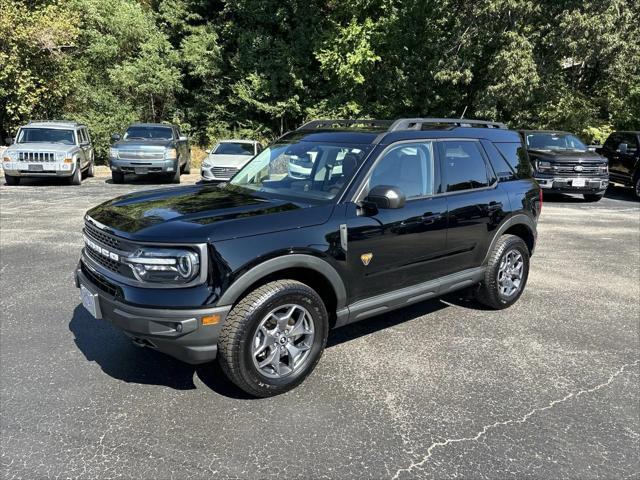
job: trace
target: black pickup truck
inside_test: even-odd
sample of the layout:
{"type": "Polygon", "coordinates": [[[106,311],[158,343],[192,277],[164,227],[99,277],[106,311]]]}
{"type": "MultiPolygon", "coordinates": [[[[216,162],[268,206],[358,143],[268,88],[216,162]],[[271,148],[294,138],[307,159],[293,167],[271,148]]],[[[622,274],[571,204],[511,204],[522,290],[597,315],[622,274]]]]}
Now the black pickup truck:
{"type": "Polygon", "coordinates": [[[394,122],[367,120],[318,120],[285,135],[248,162],[230,181],[219,186],[201,185],[141,192],[110,200],[86,212],[84,230],[85,245],[75,275],[87,311],[121,328],[138,345],[159,350],[193,364],[218,359],[225,373],[237,386],[256,396],[275,395],[297,386],[316,367],[331,329],[464,288],[489,308],[500,309],[513,305],[524,291],[537,236],[536,227],[542,205],[541,191],[534,179],[519,135],[499,123],[456,119],[401,119],[394,122]],[[313,160],[308,172],[290,175],[290,161],[304,156],[313,160]]]}
{"type": "Polygon", "coordinates": [[[611,134],[605,142],[602,148],[596,149],[596,152],[606,157],[609,162],[610,176],[612,182],[619,183],[623,185],[632,187],[635,198],[640,200],[640,131],[618,131],[611,134]]]}
{"type": "Polygon", "coordinates": [[[165,174],[173,183],[180,183],[180,175],[190,173],[190,151],[188,138],[180,133],[178,126],[169,124],[137,123],[129,126],[122,137],[118,134],[112,135],[112,144],[109,154],[109,161],[113,183],[123,183],[125,179],[125,174],[145,175],[152,174],[165,174]]]}
{"type": "Polygon", "coordinates": [[[531,162],[534,169],[534,177],[545,192],[583,194],[585,201],[598,201],[603,197],[609,182],[607,159],[599,154],[589,150],[583,142],[571,133],[559,131],[535,130],[522,130],[521,133],[531,162]]]}

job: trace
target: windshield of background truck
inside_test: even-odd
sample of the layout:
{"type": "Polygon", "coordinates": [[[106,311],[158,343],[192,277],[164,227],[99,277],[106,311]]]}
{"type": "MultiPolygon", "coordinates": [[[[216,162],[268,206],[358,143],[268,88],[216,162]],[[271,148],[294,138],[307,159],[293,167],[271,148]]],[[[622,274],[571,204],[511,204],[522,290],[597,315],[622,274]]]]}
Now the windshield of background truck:
{"type": "Polygon", "coordinates": [[[137,126],[133,127],[129,127],[125,133],[123,139],[146,139],[169,140],[173,139],[172,129],[169,127],[143,126],[137,126]]]}
{"type": "Polygon", "coordinates": [[[526,135],[527,147],[530,149],[548,151],[573,151],[586,152],[587,148],[582,141],[572,134],[546,132],[544,133],[530,133],[526,135]]]}
{"type": "Polygon", "coordinates": [[[75,141],[74,130],[41,128],[22,128],[17,139],[17,143],[58,143],[68,145],[74,145],[75,141]]]}

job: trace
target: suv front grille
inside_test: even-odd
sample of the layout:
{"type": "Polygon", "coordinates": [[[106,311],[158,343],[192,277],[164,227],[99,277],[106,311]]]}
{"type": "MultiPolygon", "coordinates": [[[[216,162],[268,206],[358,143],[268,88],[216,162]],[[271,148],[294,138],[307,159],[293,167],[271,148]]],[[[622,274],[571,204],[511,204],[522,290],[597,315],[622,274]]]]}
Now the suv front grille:
{"type": "Polygon", "coordinates": [[[85,251],[88,256],[97,263],[101,265],[111,271],[115,273],[119,273],[120,262],[107,258],[104,256],[100,255],[89,248],[85,248],[85,251]]]}
{"type": "Polygon", "coordinates": [[[49,152],[19,152],[19,161],[26,162],[55,162],[55,153],[49,152]]]}
{"type": "Polygon", "coordinates": [[[238,170],[237,168],[231,167],[213,167],[212,170],[213,175],[218,178],[230,179],[238,170]]]}
{"type": "Polygon", "coordinates": [[[80,262],[81,270],[83,273],[92,283],[105,292],[114,297],[123,297],[122,292],[120,288],[116,286],[104,277],[96,272],[94,272],[89,268],[82,262],[80,262]]]}
{"type": "Polygon", "coordinates": [[[88,234],[96,240],[108,246],[118,249],[120,248],[120,240],[116,237],[101,230],[90,223],[85,222],[85,230],[87,234],[88,234]]]}

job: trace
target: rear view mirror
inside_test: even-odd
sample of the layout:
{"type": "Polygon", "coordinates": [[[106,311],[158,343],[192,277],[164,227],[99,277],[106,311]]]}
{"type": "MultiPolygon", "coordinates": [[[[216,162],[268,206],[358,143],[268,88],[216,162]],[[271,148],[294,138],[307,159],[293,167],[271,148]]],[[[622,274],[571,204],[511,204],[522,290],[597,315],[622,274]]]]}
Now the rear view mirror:
{"type": "Polygon", "coordinates": [[[386,185],[378,185],[370,190],[365,200],[366,203],[373,205],[379,209],[398,209],[404,207],[406,200],[405,194],[397,187],[386,185]]]}
{"type": "Polygon", "coordinates": [[[626,154],[628,150],[628,144],[626,143],[620,143],[618,149],[619,153],[624,154],[626,154]]]}
{"type": "Polygon", "coordinates": [[[120,140],[121,138],[122,137],[118,134],[113,134],[111,137],[111,141],[114,142],[116,142],[120,140]]]}

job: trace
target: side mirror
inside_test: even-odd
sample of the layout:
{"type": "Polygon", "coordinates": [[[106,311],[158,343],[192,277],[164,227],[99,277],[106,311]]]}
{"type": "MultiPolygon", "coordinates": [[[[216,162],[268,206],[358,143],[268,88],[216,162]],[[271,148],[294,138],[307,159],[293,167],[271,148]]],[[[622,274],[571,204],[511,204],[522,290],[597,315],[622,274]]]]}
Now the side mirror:
{"type": "Polygon", "coordinates": [[[205,152],[208,156],[211,152],[211,149],[206,149],[205,152]]]}
{"type": "Polygon", "coordinates": [[[618,149],[619,153],[624,154],[626,154],[628,150],[628,144],[626,143],[620,143],[618,149]]]}
{"type": "Polygon", "coordinates": [[[179,139],[179,141],[183,141],[185,142],[189,139],[185,136],[180,136],[179,139]]]}
{"type": "Polygon", "coordinates": [[[10,137],[6,137],[5,139],[5,143],[8,145],[12,145],[14,142],[14,138],[10,137]]]}
{"type": "Polygon", "coordinates": [[[596,152],[594,153],[602,154],[603,152],[603,148],[601,147],[596,147],[594,151],[596,152]]]}
{"type": "Polygon", "coordinates": [[[404,207],[406,200],[405,194],[397,187],[386,185],[378,185],[370,190],[364,202],[371,205],[379,209],[398,209],[404,207]]]}
{"type": "Polygon", "coordinates": [[[118,134],[113,134],[111,137],[111,141],[114,142],[116,142],[120,140],[121,138],[122,137],[118,134]]]}

